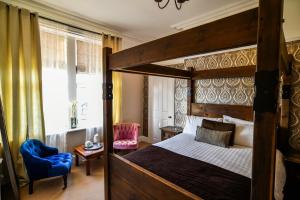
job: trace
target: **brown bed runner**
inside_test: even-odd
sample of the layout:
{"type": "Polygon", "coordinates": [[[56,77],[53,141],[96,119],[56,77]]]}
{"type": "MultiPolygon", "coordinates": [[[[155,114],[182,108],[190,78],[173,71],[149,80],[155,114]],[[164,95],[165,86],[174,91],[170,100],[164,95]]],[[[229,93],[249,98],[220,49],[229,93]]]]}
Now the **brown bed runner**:
{"type": "Polygon", "coordinates": [[[124,157],[130,161],[150,171],[175,184],[207,200],[245,200],[250,198],[251,182],[250,178],[238,174],[224,169],[208,163],[184,156],[156,146],[151,146],[129,154],[124,157]]]}

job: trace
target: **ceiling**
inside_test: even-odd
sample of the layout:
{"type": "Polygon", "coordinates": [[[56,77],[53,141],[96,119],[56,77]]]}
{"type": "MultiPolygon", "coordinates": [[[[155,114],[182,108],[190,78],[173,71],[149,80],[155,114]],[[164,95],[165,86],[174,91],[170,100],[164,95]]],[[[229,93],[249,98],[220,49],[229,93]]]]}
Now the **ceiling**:
{"type": "Polygon", "coordinates": [[[182,9],[179,11],[175,8],[174,1],[170,0],[168,7],[163,10],[160,10],[154,0],[76,0],[33,0],[54,8],[65,10],[73,14],[90,20],[115,30],[126,36],[126,35],[141,41],[148,41],[177,32],[178,30],[170,26],[179,25],[179,28],[183,28],[186,23],[188,27],[199,21],[203,18],[207,19],[216,17],[227,9],[242,4],[253,2],[254,0],[190,0],[182,5],[182,9]]]}

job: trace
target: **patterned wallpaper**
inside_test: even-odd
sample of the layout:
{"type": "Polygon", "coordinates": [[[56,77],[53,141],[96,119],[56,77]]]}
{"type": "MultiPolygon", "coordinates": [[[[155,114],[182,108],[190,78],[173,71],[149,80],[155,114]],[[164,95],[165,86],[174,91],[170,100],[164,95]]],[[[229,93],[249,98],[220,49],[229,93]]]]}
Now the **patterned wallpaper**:
{"type": "Polygon", "coordinates": [[[212,79],[208,79],[204,80],[196,81],[196,87],[195,101],[198,103],[226,104],[250,105],[252,105],[254,96],[254,82],[253,78],[249,77],[245,78],[232,78],[212,79]]]}
{"type": "Polygon", "coordinates": [[[295,61],[294,65],[292,68],[292,80],[291,95],[290,116],[289,126],[291,135],[289,141],[291,147],[296,150],[300,151],[300,41],[294,41],[287,44],[289,54],[290,53],[293,54],[295,61]]]}
{"type": "MultiPolygon", "coordinates": [[[[243,78],[233,78],[198,80],[195,84],[196,91],[195,98],[195,102],[200,103],[228,104],[249,105],[253,105],[254,91],[254,78],[248,77],[243,78]]],[[[246,49],[211,55],[203,56],[185,60],[184,64],[180,64],[172,67],[184,69],[189,67],[193,67],[198,70],[221,68],[236,67],[241,66],[256,65],[256,48],[249,48],[251,49],[246,49]]],[[[293,67],[292,80],[292,91],[290,117],[290,131],[291,129],[290,145],[295,149],[300,150],[300,41],[295,41],[287,44],[289,53],[294,55],[296,62],[293,67]]],[[[187,80],[175,79],[175,125],[181,126],[185,126],[185,116],[187,112],[187,107],[186,103],[187,97],[187,80]]]]}
{"type": "MultiPolygon", "coordinates": [[[[195,81],[195,102],[200,103],[225,104],[252,105],[254,96],[254,79],[250,77],[243,78],[231,78],[213,79],[199,80],[195,81]]],[[[252,65],[256,65],[256,49],[254,48],[241,50],[205,56],[185,60],[182,69],[186,69],[189,67],[193,67],[196,71],[210,69],[225,68],[252,65]]],[[[185,126],[185,116],[187,112],[186,97],[187,99],[187,81],[185,80],[176,79],[175,84],[176,85],[175,92],[175,125],[181,126],[185,126]]],[[[175,68],[180,68],[178,64],[175,68]]]]}
{"type": "Polygon", "coordinates": [[[185,118],[187,111],[187,80],[179,79],[175,79],[175,93],[174,98],[175,96],[174,105],[174,118],[175,122],[173,123],[177,126],[179,126],[184,127],[185,123],[185,118]]]}

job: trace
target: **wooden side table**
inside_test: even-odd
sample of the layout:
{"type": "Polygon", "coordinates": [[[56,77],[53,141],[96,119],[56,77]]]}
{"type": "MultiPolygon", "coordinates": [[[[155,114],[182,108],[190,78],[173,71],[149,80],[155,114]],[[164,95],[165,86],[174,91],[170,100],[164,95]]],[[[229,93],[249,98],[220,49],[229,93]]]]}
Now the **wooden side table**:
{"type": "Polygon", "coordinates": [[[285,198],[286,199],[292,200],[296,199],[295,200],[299,198],[300,178],[300,154],[298,153],[289,153],[285,158],[286,169],[287,175],[286,183],[284,192],[285,198]]]}
{"type": "Polygon", "coordinates": [[[74,151],[75,157],[76,155],[75,162],[76,166],[79,166],[79,157],[81,157],[85,160],[86,166],[86,175],[89,176],[90,174],[90,161],[96,159],[100,158],[100,156],[102,156],[104,152],[104,150],[103,145],[101,149],[95,150],[86,150],[84,149],[84,145],[80,145],[75,148],[74,151]]]}
{"type": "Polygon", "coordinates": [[[168,126],[160,128],[161,130],[161,140],[164,140],[172,137],[178,134],[182,133],[183,129],[182,127],[176,126],[168,126]]]}

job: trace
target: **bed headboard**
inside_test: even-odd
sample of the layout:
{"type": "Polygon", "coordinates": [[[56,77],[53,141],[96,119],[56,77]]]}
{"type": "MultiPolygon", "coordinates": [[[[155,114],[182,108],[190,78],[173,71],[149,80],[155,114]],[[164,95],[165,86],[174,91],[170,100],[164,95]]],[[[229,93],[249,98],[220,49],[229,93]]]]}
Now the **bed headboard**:
{"type": "Polygon", "coordinates": [[[252,106],[238,105],[232,105],[214,104],[210,104],[192,103],[191,106],[191,115],[201,116],[212,117],[222,117],[223,115],[227,115],[232,117],[241,119],[249,121],[253,121],[253,110],[252,106]]]}

